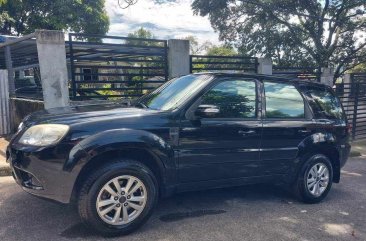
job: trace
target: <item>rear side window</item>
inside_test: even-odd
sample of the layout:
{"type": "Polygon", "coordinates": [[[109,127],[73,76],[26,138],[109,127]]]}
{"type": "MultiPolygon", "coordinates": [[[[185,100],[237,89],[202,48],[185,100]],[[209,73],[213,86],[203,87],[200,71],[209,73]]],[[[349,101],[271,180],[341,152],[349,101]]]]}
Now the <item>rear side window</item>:
{"type": "Polygon", "coordinates": [[[339,99],[332,93],[329,89],[321,87],[312,87],[308,86],[306,95],[309,101],[310,107],[312,108],[315,118],[320,119],[343,119],[344,116],[339,99]]]}
{"type": "Polygon", "coordinates": [[[265,93],[266,99],[266,118],[305,118],[305,111],[304,102],[302,97],[298,91],[293,85],[281,83],[268,82],[264,82],[265,93]]]}

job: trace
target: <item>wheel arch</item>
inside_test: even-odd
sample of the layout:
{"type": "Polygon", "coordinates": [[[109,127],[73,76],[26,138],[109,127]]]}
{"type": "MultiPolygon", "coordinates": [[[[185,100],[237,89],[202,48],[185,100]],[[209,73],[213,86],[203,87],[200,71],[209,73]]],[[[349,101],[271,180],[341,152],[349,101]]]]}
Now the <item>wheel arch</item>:
{"type": "Polygon", "coordinates": [[[300,160],[299,163],[297,170],[299,170],[300,169],[302,164],[307,160],[305,159],[311,155],[318,154],[322,154],[329,158],[330,162],[332,163],[333,171],[333,182],[338,183],[340,180],[340,154],[338,149],[334,140],[336,139],[332,138],[321,138],[321,141],[314,141],[314,138],[311,138],[309,142],[309,138],[306,142],[305,140],[300,146],[299,149],[298,160],[300,160]]]}
{"type": "Polygon", "coordinates": [[[79,173],[77,177],[74,185],[72,199],[76,198],[78,194],[83,183],[93,171],[116,160],[117,158],[131,159],[141,163],[148,167],[155,176],[159,189],[159,193],[163,192],[166,181],[166,169],[161,161],[157,156],[150,151],[146,149],[142,148],[131,148],[127,147],[122,149],[111,150],[101,153],[95,156],[86,163],[82,168],[79,173]]]}
{"type": "Polygon", "coordinates": [[[145,131],[124,129],[112,130],[103,132],[87,138],[80,142],[78,146],[84,151],[80,158],[70,158],[68,162],[64,164],[64,169],[73,172],[76,176],[72,193],[72,199],[73,201],[80,189],[81,184],[93,170],[107,164],[120,158],[132,159],[141,163],[148,167],[155,174],[159,187],[159,192],[164,194],[166,185],[171,178],[175,176],[172,172],[176,172],[174,157],[174,150],[162,138],[152,133],[145,131]]]}

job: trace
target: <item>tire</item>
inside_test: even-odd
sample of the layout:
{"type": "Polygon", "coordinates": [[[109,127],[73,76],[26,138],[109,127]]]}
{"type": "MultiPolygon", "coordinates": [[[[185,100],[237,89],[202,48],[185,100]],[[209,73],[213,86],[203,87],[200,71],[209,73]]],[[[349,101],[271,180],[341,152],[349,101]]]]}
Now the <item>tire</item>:
{"type": "Polygon", "coordinates": [[[104,236],[111,236],[124,235],[130,233],[138,228],[146,222],[151,215],[158,199],[158,187],[156,179],[152,172],[144,165],[136,161],[127,159],[121,159],[103,166],[91,174],[82,185],[78,200],[78,211],[83,223],[104,236]],[[117,187],[114,182],[117,181],[120,188],[121,193],[117,193],[117,187]],[[128,188],[132,194],[128,194],[128,188]],[[129,182],[132,183],[129,188],[129,182]],[[138,189],[133,192],[136,187],[138,189]]]}
{"type": "Polygon", "coordinates": [[[294,184],[294,192],[297,197],[302,201],[306,203],[318,203],[322,201],[326,197],[330,190],[332,185],[333,179],[333,168],[329,158],[322,154],[315,154],[308,157],[300,169],[297,179],[294,184]],[[316,169],[318,174],[313,175],[316,169]],[[323,172],[325,173],[319,176],[323,172]]]}

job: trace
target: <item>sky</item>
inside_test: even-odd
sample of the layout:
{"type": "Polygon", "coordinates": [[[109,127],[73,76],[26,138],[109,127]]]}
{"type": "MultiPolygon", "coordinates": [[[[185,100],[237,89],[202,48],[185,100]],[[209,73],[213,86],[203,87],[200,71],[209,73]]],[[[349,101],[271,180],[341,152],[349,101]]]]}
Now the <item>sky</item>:
{"type": "Polygon", "coordinates": [[[158,4],[151,0],[140,0],[134,5],[126,9],[119,8],[117,0],[106,0],[106,9],[110,19],[110,28],[108,34],[110,35],[127,36],[127,34],[133,32],[141,27],[150,30],[156,38],[163,39],[171,39],[176,38],[180,39],[190,35],[196,36],[199,42],[209,41],[215,44],[219,43],[218,38],[218,34],[214,32],[207,17],[195,16],[190,6],[192,0],[178,0],[162,4],[158,4]]]}

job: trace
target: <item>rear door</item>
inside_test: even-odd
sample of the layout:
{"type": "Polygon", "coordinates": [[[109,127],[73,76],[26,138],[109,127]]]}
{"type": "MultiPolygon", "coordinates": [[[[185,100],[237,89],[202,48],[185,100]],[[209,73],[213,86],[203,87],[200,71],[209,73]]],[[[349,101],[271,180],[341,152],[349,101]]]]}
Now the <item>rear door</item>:
{"type": "Polygon", "coordinates": [[[335,138],[338,143],[340,148],[349,148],[349,134],[347,126],[347,121],[346,117],[339,100],[334,93],[330,87],[322,86],[302,86],[303,92],[309,103],[312,109],[316,126],[319,132],[323,132],[330,133],[335,136],[335,138]]]}
{"type": "Polygon", "coordinates": [[[263,81],[265,94],[264,101],[263,127],[261,149],[261,161],[264,167],[261,171],[261,175],[282,174],[288,171],[297,155],[300,143],[314,132],[314,124],[309,107],[305,102],[303,97],[294,84],[287,83],[263,81]]]}

